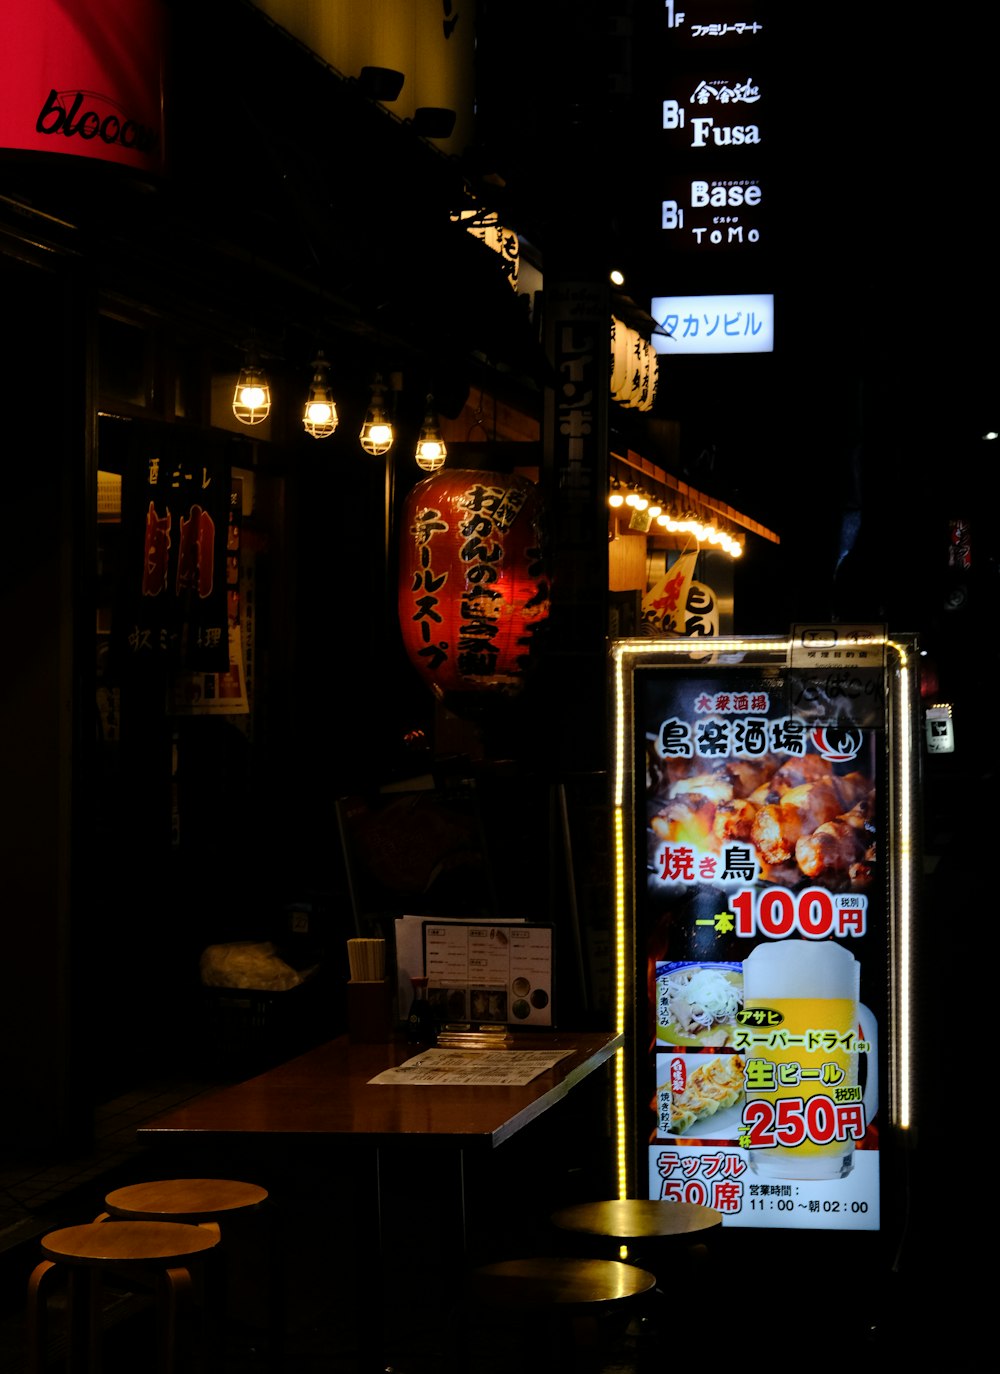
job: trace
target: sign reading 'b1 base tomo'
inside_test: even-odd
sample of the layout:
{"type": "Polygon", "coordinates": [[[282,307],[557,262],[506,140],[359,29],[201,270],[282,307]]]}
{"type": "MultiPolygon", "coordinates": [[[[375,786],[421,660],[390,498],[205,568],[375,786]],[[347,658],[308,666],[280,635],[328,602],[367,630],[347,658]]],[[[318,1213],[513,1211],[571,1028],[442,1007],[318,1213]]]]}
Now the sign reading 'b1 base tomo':
{"type": "Polygon", "coordinates": [[[806,630],[788,640],[716,639],[711,647],[624,641],[615,646],[619,733],[616,743],[616,806],[620,806],[619,910],[634,911],[633,964],[621,982],[633,986],[633,1165],[649,1198],[717,1207],[730,1227],[878,1230],[881,1224],[880,1134],[909,1112],[899,1064],[906,1062],[907,948],[911,722],[909,649],[878,630],[806,630]]]}
{"type": "Polygon", "coordinates": [[[98,159],[148,174],[161,174],[164,167],[164,142],[162,125],[163,77],[166,20],[164,0],[97,0],[89,4],[68,5],[57,0],[5,0],[0,16],[0,148],[98,159]]]}

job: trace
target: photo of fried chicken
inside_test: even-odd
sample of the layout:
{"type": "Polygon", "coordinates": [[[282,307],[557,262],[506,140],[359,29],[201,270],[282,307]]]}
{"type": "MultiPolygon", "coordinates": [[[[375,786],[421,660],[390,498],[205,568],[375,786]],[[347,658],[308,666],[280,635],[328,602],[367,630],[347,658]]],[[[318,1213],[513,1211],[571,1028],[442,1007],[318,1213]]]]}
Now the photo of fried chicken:
{"type": "Polygon", "coordinates": [[[757,760],[725,760],[706,768],[703,760],[661,760],[651,740],[646,764],[650,801],[649,827],[654,845],[664,842],[691,844],[699,850],[720,853],[723,845],[737,840],[754,846],[764,879],[793,887],[807,879],[836,890],[864,890],[872,881],[875,864],[875,802],[873,781],[862,771],[838,772],[829,760],[815,752],[783,761],[770,754],[757,760]]]}

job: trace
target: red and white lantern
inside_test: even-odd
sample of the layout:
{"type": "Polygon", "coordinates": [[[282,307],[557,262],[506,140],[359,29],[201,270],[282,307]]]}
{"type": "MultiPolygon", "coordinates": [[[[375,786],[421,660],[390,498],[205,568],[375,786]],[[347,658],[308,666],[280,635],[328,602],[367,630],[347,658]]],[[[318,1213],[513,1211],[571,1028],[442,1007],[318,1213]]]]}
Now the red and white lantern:
{"type": "Polygon", "coordinates": [[[543,563],[540,495],[536,484],[518,475],[482,471],[443,469],[413,487],[404,504],[401,529],[398,605],[403,641],[410,660],[438,698],[458,692],[516,694],[523,686],[537,633],[550,614],[549,579],[543,563]]]}

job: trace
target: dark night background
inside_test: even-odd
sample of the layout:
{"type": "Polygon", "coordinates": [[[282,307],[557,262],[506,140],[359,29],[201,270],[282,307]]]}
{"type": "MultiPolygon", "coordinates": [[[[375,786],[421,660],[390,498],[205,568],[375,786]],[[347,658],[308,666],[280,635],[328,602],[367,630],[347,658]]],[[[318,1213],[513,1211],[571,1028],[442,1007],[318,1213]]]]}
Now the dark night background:
{"type": "Polygon", "coordinates": [[[774,243],[733,266],[665,253],[658,229],[659,105],[670,72],[664,62],[663,4],[556,4],[545,7],[550,26],[512,25],[508,8],[486,0],[481,12],[481,155],[501,168],[512,221],[545,241],[549,269],[563,249],[624,264],[629,294],[647,310],[650,296],[701,290],[773,290],[776,295],[776,351],[768,357],[678,359],[662,371],[656,413],[680,422],[682,473],[694,486],[721,497],[781,533],[780,553],[757,546],[737,581],[737,630],[782,630],[798,619],[867,620],[921,631],[942,672],[953,672],[956,631],[986,624],[996,576],[996,544],[978,496],[993,448],[980,437],[997,423],[997,287],[989,190],[996,124],[988,77],[996,19],[923,25],[884,5],[851,12],[760,4],[748,8],[775,36],[748,67],[774,95],[763,163],[774,243]],[[948,521],[975,509],[972,575],[957,589],[947,566],[948,521]],[[608,37],[609,28],[632,35],[631,42],[608,37]]]}
{"type": "MultiPolygon", "coordinates": [[[[46,687],[36,704],[20,682],[12,752],[29,804],[9,807],[10,909],[33,915],[11,923],[9,998],[12,1100],[58,1073],[69,1122],[162,1069],[234,1072],[209,1062],[197,956],[209,942],[288,936],[286,904],[315,896],[319,953],[328,951],[320,1024],[341,1017],[343,934],[352,927],[337,806],[346,793],[429,769],[436,705],[400,653],[384,539],[385,475],[356,450],[357,415],[392,313],[416,412],[400,418],[419,426],[425,367],[440,363],[442,413],[460,414],[472,347],[505,335],[516,308],[505,282],[478,296],[469,240],[458,249],[441,228],[459,167],[432,168],[413,137],[392,138],[389,206],[372,215],[360,197],[373,166],[385,174],[375,116],[352,87],[275,43],[243,2],[171,0],[179,28],[178,177],[155,196],[83,169],[12,162],[0,216],[19,253],[0,256],[11,326],[0,348],[26,414],[47,416],[62,369],[73,383],[37,434],[37,456],[73,455],[72,484],[55,461],[10,464],[7,569],[37,571],[41,585],[31,605],[9,596],[11,636],[46,687]],[[130,326],[148,310],[174,347],[193,337],[206,368],[228,374],[248,312],[242,261],[266,262],[256,304],[282,394],[297,396],[316,345],[331,347],[344,406],[331,448],[304,440],[296,416],[259,458],[259,690],[253,742],[220,719],[169,720],[158,681],[125,686],[121,742],[92,749],[92,576],[95,551],[81,519],[83,440],[69,430],[84,410],[82,356],[93,357],[89,292],[126,305],[130,326]],[[52,672],[71,567],[84,567],[74,746],[73,819],[63,817],[62,702],[52,672]],[[51,571],[17,503],[53,502],[65,516],[66,558],[51,571]],[[30,232],[68,252],[58,271],[20,261],[22,203],[45,212],[30,232]],[[267,154],[250,189],[233,177],[232,127],[256,137],[267,154]],[[170,845],[174,745],[182,842],[170,845]],[[69,888],[49,826],[73,853],[73,892],[69,888]],[[56,327],[71,284],[73,324],[63,342],[56,327]]],[[[979,839],[996,765],[979,737],[982,693],[995,664],[996,535],[990,508],[996,415],[998,287],[994,258],[996,10],[925,12],[893,6],[794,6],[746,0],[775,35],[761,60],[775,111],[764,162],[772,237],[755,259],[700,263],[665,251],[661,230],[662,0],[550,0],[540,5],[448,0],[443,16],[478,25],[477,137],[462,159],[485,183],[503,220],[539,250],[546,276],[600,280],[617,264],[639,309],[654,295],[723,290],[774,291],[778,326],[772,356],[677,359],[663,369],[655,419],[677,425],[678,446],[665,469],[779,533],[780,547],[752,537],[735,582],[735,631],[782,635],[797,621],[877,623],[921,637],[928,699],[954,702],[956,753],[922,757],[925,881],[918,906],[920,1085],[928,1173],[940,1167],[935,1134],[955,1052],[940,1023],[942,955],[964,954],[990,915],[979,839]],[[948,567],[949,520],[970,521],[972,565],[948,567]]],[[[565,914],[567,868],[552,782],[568,779],[583,925],[607,928],[606,736],[599,712],[579,712],[577,681],[557,672],[553,708],[513,713],[487,743],[516,744],[518,754],[491,753],[478,777],[505,905],[530,915],[565,914]]],[[[963,1196],[938,1214],[949,1272],[961,1259],[963,1196]]],[[[468,903],[462,871],[420,898],[468,903]]],[[[602,621],[590,652],[600,699],[607,681],[602,621]]],[[[157,441],[158,421],[138,409],[123,422],[157,441]]],[[[414,910],[412,890],[387,894],[396,909],[414,910]]],[[[93,457],[114,457],[102,424],[93,457]]]]}

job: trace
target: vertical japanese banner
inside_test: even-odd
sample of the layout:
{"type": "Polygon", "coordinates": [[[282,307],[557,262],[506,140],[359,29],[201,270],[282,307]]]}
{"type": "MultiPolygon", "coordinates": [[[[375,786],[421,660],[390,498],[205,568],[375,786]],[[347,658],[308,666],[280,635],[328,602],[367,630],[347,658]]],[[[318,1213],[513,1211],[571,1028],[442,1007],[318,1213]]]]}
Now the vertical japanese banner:
{"type": "Polygon", "coordinates": [[[121,661],[140,669],[157,665],[171,671],[226,673],[229,666],[226,549],[231,498],[229,466],[208,446],[202,446],[186,436],[162,433],[155,439],[140,433],[123,475],[124,608],[116,622],[121,661]]]}
{"type": "Polygon", "coordinates": [[[621,642],[616,648],[619,735],[615,770],[622,843],[620,909],[634,911],[629,968],[621,981],[633,984],[632,1140],[639,1196],[713,1205],[730,1227],[871,1230],[880,1229],[880,1129],[901,1104],[898,1076],[900,974],[889,954],[899,949],[899,803],[911,784],[899,777],[900,740],[897,649],[879,630],[839,628],[820,639],[814,630],[797,640],[715,640],[711,660],[679,645],[621,642]]]}
{"type": "Polygon", "coordinates": [[[553,617],[556,648],[574,653],[596,628],[602,635],[606,624],[606,559],[594,557],[599,549],[603,554],[607,540],[607,430],[611,312],[606,283],[556,281],[546,286],[547,347],[558,384],[545,390],[544,470],[554,564],[553,575],[561,594],[553,617]]]}
{"type": "Polygon", "coordinates": [[[171,680],[170,709],[172,714],[250,716],[250,704],[246,646],[248,632],[252,635],[252,612],[241,604],[241,540],[244,479],[235,475],[231,481],[228,523],[225,541],[225,554],[228,642],[228,664],[225,672],[201,670],[176,673],[171,680]]]}

